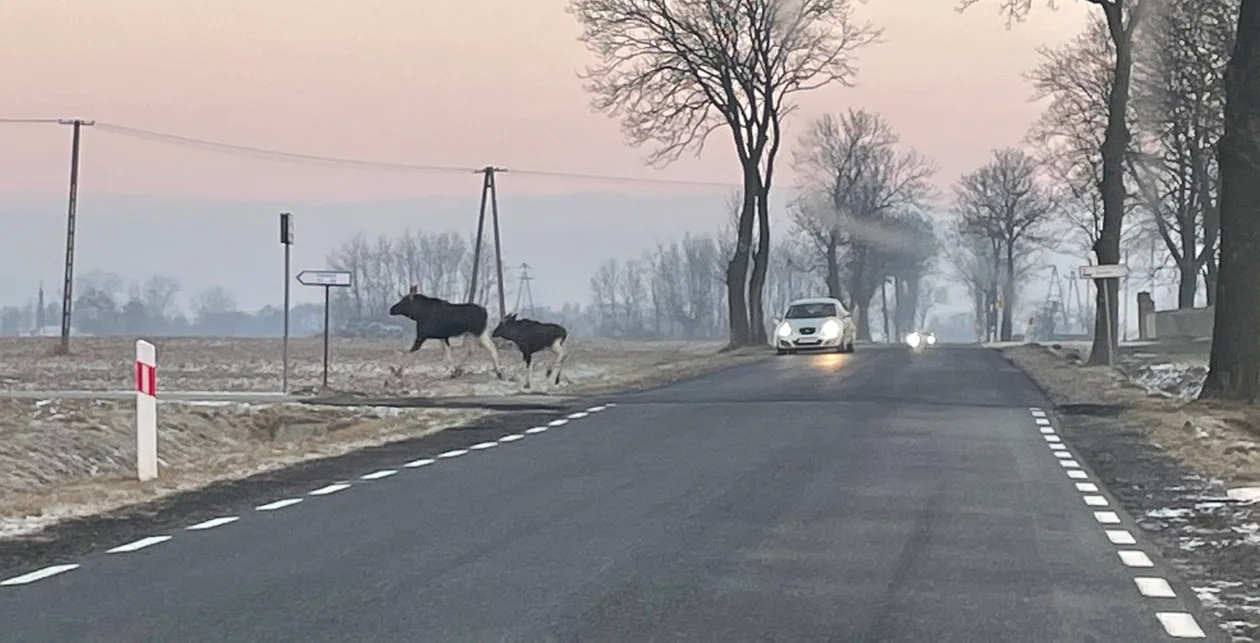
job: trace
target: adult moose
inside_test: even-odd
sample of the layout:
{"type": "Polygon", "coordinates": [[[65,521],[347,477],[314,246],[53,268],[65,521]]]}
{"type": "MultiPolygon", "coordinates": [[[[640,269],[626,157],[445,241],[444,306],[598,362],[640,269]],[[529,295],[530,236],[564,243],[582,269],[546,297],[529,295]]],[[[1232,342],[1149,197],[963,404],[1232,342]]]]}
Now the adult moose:
{"type": "Polygon", "coordinates": [[[417,286],[412,286],[409,292],[389,309],[390,316],[404,316],[416,322],[416,338],[409,352],[418,351],[427,339],[442,339],[446,363],[452,370],[452,378],[457,374],[450,346],[450,338],[474,334],[493,360],[495,374],[500,380],[504,379],[497,350],[488,332],[488,314],[485,308],[473,303],[454,304],[446,300],[419,294],[417,286]]]}
{"type": "Polygon", "coordinates": [[[518,319],[515,312],[505,316],[491,334],[493,338],[504,338],[516,345],[522,354],[526,365],[526,376],[525,389],[531,388],[533,354],[549,347],[556,355],[556,361],[547,370],[545,379],[550,377],[554,369],[555,375],[554,384],[559,385],[562,366],[567,354],[564,344],[567,338],[567,330],[559,324],[541,322],[530,319],[518,319]]]}

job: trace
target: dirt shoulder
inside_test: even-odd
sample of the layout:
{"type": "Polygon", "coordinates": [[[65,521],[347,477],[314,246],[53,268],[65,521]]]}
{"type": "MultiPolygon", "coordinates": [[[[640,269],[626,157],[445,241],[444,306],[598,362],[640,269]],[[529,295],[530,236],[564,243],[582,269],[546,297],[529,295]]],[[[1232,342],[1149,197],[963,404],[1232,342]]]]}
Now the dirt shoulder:
{"type": "Polygon", "coordinates": [[[1250,499],[1260,478],[1260,434],[1256,430],[1260,414],[1254,408],[1184,401],[1183,397],[1158,390],[1132,375],[1148,371],[1158,360],[1148,361],[1145,370],[1083,366],[1076,351],[1032,344],[1002,349],[1003,354],[1029,374],[1055,404],[1061,432],[1138,523],[1163,557],[1177,567],[1203,603],[1237,642],[1260,640],[1260,520],[1260,512],[1250,499]]]}

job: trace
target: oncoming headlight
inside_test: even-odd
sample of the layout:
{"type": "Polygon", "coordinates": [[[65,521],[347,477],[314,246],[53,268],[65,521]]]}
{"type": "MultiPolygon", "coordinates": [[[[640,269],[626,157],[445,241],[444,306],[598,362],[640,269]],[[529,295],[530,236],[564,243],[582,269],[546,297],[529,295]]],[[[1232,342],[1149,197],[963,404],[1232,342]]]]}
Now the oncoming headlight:
{"type": "Polygon", "coordinates": [[[911,332],[906,336],[906,341],[909,346],[913,348],[918,346],[921,342],[921,336],[916,332],[911,332]]]}
{"type": "Polygon", "coordinates": [[[792,332],[790,325],[785,321],[779,325],[777,332],[779,337],[786,338],[790,336],[792,332]]]}
{"type": "Polygon", "coordinates": [[[834,320],[826,320],[821,327],[820,333],[823,338],[828,340],[838,338],[841,332],[841,327],[839,323],[834,320]]]}

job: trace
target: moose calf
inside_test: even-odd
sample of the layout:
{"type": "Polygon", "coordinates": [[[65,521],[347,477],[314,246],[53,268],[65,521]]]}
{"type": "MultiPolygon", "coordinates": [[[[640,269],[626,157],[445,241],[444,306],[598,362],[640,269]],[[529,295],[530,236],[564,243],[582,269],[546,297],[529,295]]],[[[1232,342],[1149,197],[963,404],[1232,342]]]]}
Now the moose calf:
{"type": "Polygon", "coordinates": [[[477,336],[480,344],[489,352],[493,362],[495,374],[500,380],[504,379],[497,350],[488,333],[488,314],[485,308],[473,303],[455,304],[445,300],[419,294],[416,286],[412,286],[410,292],[390,308],[389,314],[393,316],[404,316],[416,322],[416,338],[409,352],[418,351],[427,339],[442,339],[446,362],[454,377],[456,371],[449,340],[454,337],[469,335],[477,336]]]}
{"type": "Polygon", "coordinates": [[[554,384],[559,385],[562,366],[567,354],[564,344],[567,338],[567,331],[562,325],[527,319],[518,319],[515,312],[507,315],[493,331],[492,337],[506,339],[516,345],[521,352],[527,367],[525,388],[530,390],[532,381],[532,355],[549,347],[557,356],[553,365],[547,369],[545,378],[549,378],[554,370],[555,374],[554,384]]]}

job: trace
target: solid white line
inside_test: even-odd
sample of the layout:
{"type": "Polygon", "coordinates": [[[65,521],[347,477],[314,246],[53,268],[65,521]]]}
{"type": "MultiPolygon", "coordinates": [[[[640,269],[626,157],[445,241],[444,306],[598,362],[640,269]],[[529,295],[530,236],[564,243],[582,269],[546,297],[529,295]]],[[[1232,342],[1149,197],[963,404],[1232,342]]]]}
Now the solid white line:
{"type": "Polygon", "coordinates": [[[525,431],[526,434],[536,434],[544,432],[548,430],[548,427],[544,426],[536,426],[538,427],[533,427],[525,431]]]}
{"type": "Polygon", "coordinates": [[[1040,426],[1047,426],[1051,425],[1050,419],[1042,418],[1036,418],[1035,423],[1040,426]]]}
{"type": "Polygon", "coordinates": [[[1118,524],[1121,522],[1117,513],[1113,511],[1096,511],[1093,515],[1099,523],[1106,524],[1118,524]]]}
{"type": "Polygon", "coordinates": [[[458,457],[467,454],[469,451],[461,449],[457,450],[448,451],[438,455],[437,458],[444,459],[458,457]]]}
{"type": "Polygon", "coordinates": [[[1137,550],[1120,550],[1118,553],[1123,563],[1130,567],[1154,567],[1154,563],[1150,559],[1144,552],[1137,550]]]}
{"type": "Polygon", "coordinates": [[[1176,598],[1176,594],[1165,579],[1157,577],[1135,577],[1134,580],[1140,592],[1143,596],[1154,598],[1176,598]]]}
{"type": "Polygon", "coordinates": [[[524,435],[520,434],[511,434],[513,435],[508,435],[501,438],[499,440],[500,443],[507,443],[517,441],[524,438],[524,435]]]}
{"type": "Polygon", "coordinates": [[[0,582],[0,586],[13,586],[27,584],[40,580],[78,568],[81,565],[75,564],[61,564],[51,566],[22,575],[10,578],[0,582]]]}
{"type": "Polygon", "coordinates": [[[341,491],[350,488],[352,484],[346,483],[336,483],[311,491],[308,495],[320,496],[327,495],[341,491]]]}
{"type": "Polygon", "coordinates": [[[404,464],[403,467],[408,468],[417,468],[421,467],[426,466],[435,462],[437,460],[429,458],[424,459],[420,459],[409,462],[404,464]]]}
{"type": "Polygon", "coordinates": [[[1099,490],[1096,484],[1087,482],[1085,483],[1076,483],[1076,487],[1078,491],[1083,492],[1098,492],[1099,490]]]}
{"type": "Polygon", "coordinates": [[[1088,506],[1097,507],[1103,507],[1108,506],[1109,503],[1105,497],[1101,495],[1086,495],[1082,497],[1084,501],[1088,506]]]}
{"type": "Polygon", "coordinates": [[[1039,432],[1046,435],[1051,435],[1055,434],[1054,428],[1050,427],[1040,427],[1039,432]]]}
{"type": "Polygon", "coordinates": [[[1066,449],[1060,450],[1055,450],[1053,453],[1054,456],[1059,459],[1071,459],[1072,457],[1070,453],[1066,449]]]}
{"type": "Polygon", "coordinates": [[[1121,529],[1115,529],[1111,530],[1104,530],[1110,542],[1117,545],[1136,545],[1136,540],[1134,537],[1129,531],[1121,529]]]}
{"type": "Polygon", "coordinates": [[[1074,460],[1059,460],[1059,463],[1065,468],[1080,468],[1080,464],[1074,460]]]}
{"type": "Polygon", "coordinates": [[[255,507],[255,511],[269,511],[276,510],[295,505],[303,501],[301,498],[291,498],[277,501],[255,507]]]}
{"type": "Polygon", "coordinates": [[[552,427],[556,427],[564,425],[570,421],[567,419],[563,419],[558,419],[548,423],[548,426],[552,427]]]}
{"type": "Polygon", "coordinates": [[[360,479],[365,480],[377,480],[392,476],[399,472],[396,470],[389,469],[378,471],[361,476],[360,479]]]}
{"type": "Polygon", "coordinates": [[[1184,612],[1157,612],[1156,615],[1168,634],[1175,638],[1205,638],[1206,635],[1192,615],[1184,612]]]}
{"type": "Polygon", "coordinates": [[[205,530],[232,523],[240,519],[234,515],[229,517],[222,517],[213,519],[187,527],[186,530],[194,531],[205,530]]]}
{"type": "Polygon", "coordinates": [[[599,412],[605,409],[605,406],[599,405],[601,406],[596,406],[588,408],[587,411],[589,413],[594,413],[599,412]]]}
{"type": "Polygon", "coordinates": [[[172,536],[151,536],[126,544],[115,547],[106,551],[106,553],[127,553],[132,552],[154,545],[171,540],[172,536]]]}
{"type": "Polygon", "coordinates": [[[567,415],[567,419],[580,419],[589,416],[590,412],[578,412],[567,415]]]}
{"type": "Polygon", "coordinates": [[[1065,473],[1067,473],[1068,477],[1074,479],[1088,479],[1088,474],[1081,470],[1069,470],[1065,473]]]}

